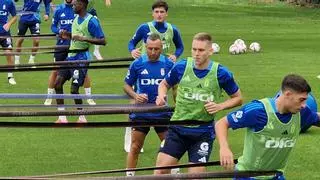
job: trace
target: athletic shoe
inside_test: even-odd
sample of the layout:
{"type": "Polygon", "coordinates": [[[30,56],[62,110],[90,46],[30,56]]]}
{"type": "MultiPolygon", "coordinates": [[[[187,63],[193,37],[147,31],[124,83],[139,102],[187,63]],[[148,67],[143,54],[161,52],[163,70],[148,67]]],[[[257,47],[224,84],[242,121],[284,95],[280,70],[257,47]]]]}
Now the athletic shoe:
{"type": "Polygon", "coordinates": [[[48,106],[52,104],[52,99],[49,98],[45,100],[44,105],[48,106]]]}
{"type": "Polygon", "coordinates": [[[60,124],[64,124],[68,123],[67,119],[63,120],[61,119],[57,119],[59,120],[55,121],[55,123],[60,124]]]}
{"type": "Polygon", "coordinates": [[[92,99],[87,99],[87,103],[90,105],[96,105],[96,102],[92,99]]]}
{"type": "MultiPolygon", "coordinates": [[[[35,63],[34,60],[30,59],[29,58],[28,64],[34,64],[35,63]]],[[[32,66],[31,68],[36,68],[36,66],[32,66]]]]}
{"type": "Polygon", "coordinates": [[[20,60],[15,60],[15,65],[19,65],[20,64],[20,60]]]}
{"type": "Polygon", "coordinates": [[[14,78],[13,77],[9,77],[8,79],[8,83],[12,85],[16,85],[16,82],[14,78]]]}
{"type": "Polygon", "coordinates": [[[78,123],[87,123],[87,121],[85,117],[86,116],[79,116],[79,118],[77,122],[78,123]]]}
{"type": "Polygon", "coordinates": [[[102,60],[103,58],[98,50],[94,50],[94,52],[93,53],[97,60],[102,60]]]}

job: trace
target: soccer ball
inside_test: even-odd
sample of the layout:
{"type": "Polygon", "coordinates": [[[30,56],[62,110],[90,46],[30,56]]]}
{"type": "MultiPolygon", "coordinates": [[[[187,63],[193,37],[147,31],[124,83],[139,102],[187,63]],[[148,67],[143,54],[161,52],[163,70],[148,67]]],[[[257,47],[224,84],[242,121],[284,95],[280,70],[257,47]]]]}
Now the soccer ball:
{"type": "Polygon", "coordinates": [[[255,42],[254,42],[252,43],[251,43],[249,47],[251,51],[252,50],[254,52],[259,52],[261,49],[261,47],[259,43],[255,42]]]}
{"type": "Polygon", "coordinates": [[[245,40],[239,39],[238,39],[234,41],[234,43],[237,47],[238,45],[239,52],[241,53],[245,53],[247,51],[247,47],[244,41],[245,40]]]}
{"type": "Polygon", "coordinates": [[[220,46],[216,43],[212,43],[213,53],[215,54],[219,53],[220,49],[220,46]]]}
{"type": "Polygon", "coordinates": [[[233,55],[239,54],[240,53],[240,49],[239,48],[236,44],[232,44],[229,48],[229,53],[233,55]]]}
{"type": "Polygon", "coordinates": [[[234,44],[238,44],[237,45],[241,44],[245,44],[244,40],[240,39],[238,39],[234,41],[234,44]]]}

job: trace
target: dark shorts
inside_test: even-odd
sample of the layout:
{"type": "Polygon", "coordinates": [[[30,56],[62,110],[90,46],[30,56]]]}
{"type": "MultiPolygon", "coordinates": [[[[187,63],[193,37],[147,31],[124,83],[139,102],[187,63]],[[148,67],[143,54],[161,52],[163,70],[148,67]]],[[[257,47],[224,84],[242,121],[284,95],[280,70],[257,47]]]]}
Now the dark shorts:
{"type": "MultiPolygon", "coordinates": [[[[0,38],[0,45],[4,48],[12,48],[12,39],[8,37],[9,38],[0,38]]],[[[9,32],[8,33],[4,33],[0,34],[0,36],[11,36],[9,32]]]]}
{"type": "MultiPolygon", "coordinates": [[[[134,120],[130,119],[129,121],[136,122],[148,122],[152,121],[161,122],[169,122],[170,120],[170,118],[166,119],[158,119],[154,120],[150,119],[149,120],[133,119],[134,120]]],[[[143,133],[147,135],[150,130],[150,127],[132,127],[133,132],[134,131],[138,131],[143,133]]],[[[157,134],[162,133],[168,131],[168,127],[164,126],[156,126],[158,127],[154,127],[154,129],[157,134]]]]}
{"type": "Polygon", "coordinates": [[[59,48],[55,49],[54,57],[55,61],[55,62],[60,61],[65,61],[67,59],[68,55],[68,49],[70,48],[59,48]]]}
{"type": "Polygon", "coordinates": [[[173,126],[170,126],[167,135],[164,141],[162,141],[161,146],[159,152],[161,152],[169,155],[179,160],[180,160],[184,153],[188,151],[189,162],[196,163],[203,162],[208,162],[212,149],[214,138],[212,134],[214,132],[200,132],[198,133],[194,132],[190,132],[186,133],[181,131],[181,129],[179,129],[173,126]]]}
{"type": "Polygon", "coordinates": [[[97,13],[95,9],[93,8],[88,11],[88,13],[90,13],[92,15],[97,17],[97,13]]]}
{"type": "MultiPolygon", "coordinates": [[[[83,86],[85,78],[87,74],[88,69],[86,68],[80,68],[86,65],[82,63],[78,63],[80,64],[72,64],[72,66],[78,66],[77,68],[63,69],[62,69],[58,71],[58,75],[68,80],[72,79],[72,85],[79,86],[77,87],[83,86]]],[[[80,60],[86,60],[87,58],[86,53],[80,53],[78,54],[74,55],[76,56],[67,57],[67,61],[80,60]]]]}
{"type": "Polygon", "coordinates": [[[19,21],[18,30],[18,35],[25,35],[28,29],[29,29],[31,34],[36,34],[34,35],[40,34],[40,23],[31,23],[23,22],[19,21]]]}

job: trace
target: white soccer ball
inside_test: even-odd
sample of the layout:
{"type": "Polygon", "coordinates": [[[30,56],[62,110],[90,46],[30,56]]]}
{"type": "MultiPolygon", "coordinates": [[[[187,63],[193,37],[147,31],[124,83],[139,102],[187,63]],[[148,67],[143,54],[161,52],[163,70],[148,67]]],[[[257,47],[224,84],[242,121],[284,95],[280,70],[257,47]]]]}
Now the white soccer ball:
{"type": "Polygon", "coordinates": [[[254,52],[259,52],[261,49],[261,47],[259,43],[255,42],[254,42],[252,43],[251,43],[249,47],[251,51],[252,50],[254,52]]]}
{"type": "Polygon", "coordinates": [[[246,52],[247,50],[247,46],[244,44],[236,44],[236,46],[238,46],[239,51],[241,54],[246,52]]]}
{"type": "Polygon", "coordinates": [[[212,43],[213,53],[215,54],[219,53],[220,49],[220,46],[216,43],[212,43]]]}
{"type": "Polygon", "coordinates": [[[233,55],[239,54],[240,52],[239,48],[236,44],[232,44],[229,48],[229,53],[233,55]]]}
{"type": "Polygon", "coordinates": [[[245,44],[244,40],[240,39],[238,39],[234,41],[234,44],[238,44],[237,45],[241,44],[245,44]]]}
{"type": "Polygon", "coordinates": [[[247,47],[244,41],[245,40],[239,39],[237,39],[237,41],[236,39],[234,43],[237,47],[238,45],[239,52],[241,53],[245,53],[247,51],[247,47]]]}

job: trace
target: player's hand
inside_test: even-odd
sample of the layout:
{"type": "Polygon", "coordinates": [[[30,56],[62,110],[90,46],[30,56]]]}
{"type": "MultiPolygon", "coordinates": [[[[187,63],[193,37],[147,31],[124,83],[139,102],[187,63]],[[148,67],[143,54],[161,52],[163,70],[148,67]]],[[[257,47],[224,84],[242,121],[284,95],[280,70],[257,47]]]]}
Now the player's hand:
{"type": "Polygon", "coordinates": [[[10,29],[10,27],[8,23],[7,23],[3,25],[3,29],[8,32],[10,29]]]}
{"type": "Polygon", "coordinates": [[[221,166],[228,170],[233,170],[234,168],[234,163],[233,154],[229,148],[220,148],[220,162],[221,166]]]}
{"type": "Polygon", "coordinates": [[[214,114],[224,109],[223,108],[221,105],[222,104],[218,104],[214,102],[206,102],[206,104],[204,106],[206,110],[209,114],[214,114]]]}
{"type": "Polygon", "coordinates": [[[139,104],[147,103],[148,102],[148,98],[147,94],[136,94],[135,98],[134,98],[136,103],[139,104]]]}
{"type": "Polygon", "coordinates": [[[70,33],[67,32],[67,30],[61,29],[59,32],[59,37],[62,39],[67,40],[65,39],[70,39],[70,33]]]}
{"type": "Polygon", "coordinates": [[[105,3],[107,7],[110,6],[111,6],[111,0],[105,0],[105,3]]]}
{"type": "Polygon", "coordinates": [[[72,40],[81,41],[85,41],[85,37],[83,36],[77,35],[73,35],[72,38],[72,40]]]}
{"type": "Polygon", "coordinates": [[[49,16],[48,15],[44,15],[43,17],[46,22],[49,18],[49,16]]]}
{"type": "Polygon", "coordinates": [[[169,55],[168,58],[174,62],[176,62],[177,58],[175,55],[169,55]]]}
{"type": "Polygon", "coordinates": [[[136,59],[140,57],[141,55],[141,53],[140,48],[137,48],[131,51],[131,56],[136,59]]]}
{"type": "Polygon", "coordinates": [[[156,101],[156,105],[158,106],[162,106],[166,104],[166,99],[165,101],[166,97],[164,96],[157,96],[156,101]]]}

